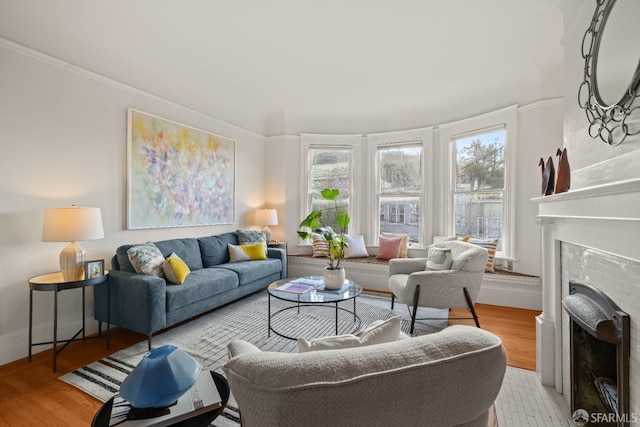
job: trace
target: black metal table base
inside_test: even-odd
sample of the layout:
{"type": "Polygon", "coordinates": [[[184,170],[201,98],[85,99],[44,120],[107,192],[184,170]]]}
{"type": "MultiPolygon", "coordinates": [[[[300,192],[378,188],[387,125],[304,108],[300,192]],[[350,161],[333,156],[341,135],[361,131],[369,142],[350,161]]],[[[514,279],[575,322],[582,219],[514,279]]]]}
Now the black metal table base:
{"type": "Polygon", "coordinates": [[[311,304],[299,303],[286,307],[277,310],[272,313],[271,308],[271,296],[269,293],[268,302],[268,337],[270,337],[271,332],[272,332],[281,337],[292,340],[296,340],[300,337],[294,337],[286,335],[273,328],[272,323],[272,319],[278,315],[293,309],[297,309],[299,315],[300,313],[300,308],[303,307],[328,308],[333,308],[329,305],[334,305],[335,311],[335,335],[338,335],[339,317],[339,310],[353,315],[355,326],[350,333],[356,332],[361,327],[361,320],[356,311],[356,299],[353,297],[353,310],[337,306],[343,301],[315,303],[311,304]]]}

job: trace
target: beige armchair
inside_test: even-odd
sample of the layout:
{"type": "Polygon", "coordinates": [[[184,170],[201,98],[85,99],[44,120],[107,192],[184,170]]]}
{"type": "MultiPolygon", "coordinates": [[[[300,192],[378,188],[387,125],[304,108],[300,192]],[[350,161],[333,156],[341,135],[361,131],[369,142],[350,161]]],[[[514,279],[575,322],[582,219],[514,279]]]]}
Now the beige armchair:
{"type": "Polygon", "coordinates": [[[437,333],[362,347],[294,353],[263,352],[251,344],[240,340],[232,341],[228,346],[230,360],[223,366],[231,391],[237,402],[243,427],[303,426],[308,427],[430,426],[437,427],[486,427],[490,409],[500,390],[506,367],[506,358],[500,339],[491,333],[471,326],[455,325],[437,333]]]}
{"type": "Polygon", "coordinates": [[[426,318],[416,319],[418,306],[444,309],[465,308],[470,311],[477,327],[481,327],[473,305],[478,297],[488,256],[486,249],[469,243],[458,241],[447,241],[432,245],[436,248],[447,248],[451,250],[453,262],[449,270],[431,270],[426,268],[427,258],[400,258],[390,260],[388,285],[392,293],[391,308],[393,309],[396,296],[410,308],[411,322],[410,334],[413,334],[416,320],[430,320],[426,318]]]}

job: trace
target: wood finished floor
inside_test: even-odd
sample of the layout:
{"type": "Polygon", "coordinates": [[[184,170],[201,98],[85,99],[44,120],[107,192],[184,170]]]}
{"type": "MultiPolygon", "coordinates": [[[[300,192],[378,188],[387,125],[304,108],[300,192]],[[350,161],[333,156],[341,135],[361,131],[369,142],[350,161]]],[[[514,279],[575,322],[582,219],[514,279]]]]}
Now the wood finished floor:
{"type": "MultiPolygon", "coordinates": [[[[48,350],[34,355],[31,363],[25,358],[0,367],[0,426],[88,426],[102,403],[92,397],[57,379],[61,375],[146,339],[144,335],[118,328],[114,328],[111,334],[111,349],[107,350],[104,336],[71,343],[58,357],[56,374],[52,372],[52,352],[48,350]]],[[[481,304],[477,304],[476,309],[483,329],[491,331],[500,337],[506,350],[508,365],[531,370],[535,370],[535,317],[540,312],[481,304]]],[[[450,323],[473,324],[473,321],[459,320],[450,323]]],[[[452,317],[469,314],[452,311],[452,317]]]]}

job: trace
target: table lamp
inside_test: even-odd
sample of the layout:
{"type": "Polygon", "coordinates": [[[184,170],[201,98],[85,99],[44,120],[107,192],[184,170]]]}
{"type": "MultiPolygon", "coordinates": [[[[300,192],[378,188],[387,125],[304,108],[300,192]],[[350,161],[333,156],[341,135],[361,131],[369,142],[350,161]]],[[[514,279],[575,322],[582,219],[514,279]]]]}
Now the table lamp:
{"type": "Polygon", "coordinates": [[[255,211],[255,223],[258,225],[263,225],[264,227],[262,231],[264,232],[267,242],[267,243],[271,241],[271,231],[268,226],[271,225],[278,225],[277,210],[275,209],[259,209],[255,211]]]}
{"type": "Polygon", "coordinates": [[[64,281],[75,281],[84,279],[84,260],[85,252],[75,241],[80,241],[100,239],[104,237],[100,208],[71,206],[65,207],[45,208],[42,237],[43,242],[71,242],[60,253],[60,267],[64,281]]]}

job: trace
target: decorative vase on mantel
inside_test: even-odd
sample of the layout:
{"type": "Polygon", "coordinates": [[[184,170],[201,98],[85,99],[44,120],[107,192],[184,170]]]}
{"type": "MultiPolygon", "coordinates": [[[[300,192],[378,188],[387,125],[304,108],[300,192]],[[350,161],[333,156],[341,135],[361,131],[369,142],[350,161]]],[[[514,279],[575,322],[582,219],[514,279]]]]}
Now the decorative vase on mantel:
{"type": "Polygon", "coordinates": [[[346,278],[345,268],[335,269],[330,269],[329,267],[325,267],[325,270],[323,276],[323,281],[325,288],[330,289],[340,289],[344,283],[346,278]]]}

